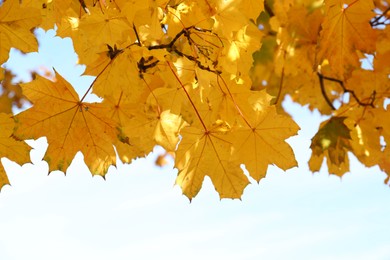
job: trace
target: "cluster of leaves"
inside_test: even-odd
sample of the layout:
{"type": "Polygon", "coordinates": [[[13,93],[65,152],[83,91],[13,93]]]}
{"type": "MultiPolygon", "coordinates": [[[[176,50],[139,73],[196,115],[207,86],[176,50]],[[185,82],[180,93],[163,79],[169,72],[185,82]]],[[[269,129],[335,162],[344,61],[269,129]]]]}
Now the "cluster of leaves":
{"type": "MultiPolygon", "coordinates": [[[[56,24],[58,36],[72,38],[80,63],[87,65],[85,74],[97,76],[87,91],[80,99],[73,86],[56,73],[54,82],[38,75],[30,82],[17,85],[12,85],[10,73],[1,68],[0,143],[0,157],[6,157],[19,163],[28,162],[29,147],[23,140],[46,137],[49,145],[44,158],[48,162],[50,171],[60,170],[65,172],[77,152],[81,151],[92,174],[104,176],[111,165],[115,165],[117,158],[126,163],[150,152],[155,145],[160,145],[173,155],[178,173],[176,182],[188,198],[193,198],[199,191],[205,176],[209,176],[221,198],[240,198],[249,180],[239,165],[244,164],[251,177],[258,181],[265,176],[269,164],[273,164],[284,170],[297,166],[292,149],[284,140],[298,133],[299,127],[283,110],[280,104],[285,95],[289,95],[296,101],[329,116],[311,142],[312,154],[309,164],[312,171],[318,171],[325,157],[330,172],[341,176],[348,171],[348,152],[352,152],[366,166],[378,165],[390,175],[390,150],[385,144],[390,141],[389,112],[385,106],[389,93],[390,53],[388,20],[390,2],[383,0],[229,0],[95,0],[4,0],[0,8],[0,64],[6,62],[11,46],[25,52],[37,51],[37,43],[32,31],[36,27],[51,29],[56,24]],[[12,106],[21,105],[25,99],[33,106],[16,116],[11,111],[12,106]],[[90,92],[102,98],[100,103],[90,103],[83,101],[90,92]],[[369,69],[361,67],[360,58],[371,57],[369,69]]],[[[0,187],[9,182],[0,163],[0,187]]]]}

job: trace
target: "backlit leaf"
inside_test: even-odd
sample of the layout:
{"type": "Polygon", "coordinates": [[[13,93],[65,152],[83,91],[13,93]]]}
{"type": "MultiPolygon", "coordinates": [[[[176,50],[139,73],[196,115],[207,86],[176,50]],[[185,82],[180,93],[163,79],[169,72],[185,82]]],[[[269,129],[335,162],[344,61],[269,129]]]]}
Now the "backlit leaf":
{"type": "Polygon", "coordinates": [[[33,107],[23,112],[16,117],[18,123],[17,125],[16,136],[23,139],[38,139],[39,137],[46,136],[49,146],[44,158],[49,164],[49,171],[60,170],[65,172],[78,151],[82,152],[86,163],[93,174],[104,176],[110,165],[115,165],[115,154],[112,142],[117,137],[116,123],[112,120],[101,113],[102,109],[101,104],[87,103],[80,101],[78,95],[70,84],[63,79],[59,74],[56,74],[56,82],[52,82],[39,76],[34,81],[22,85],[23,91],[27,98],[33,103],[33,107]]]}
{"type": "MultiPolygon", "coordinates": [[[[30,147],[23,141],[17,139],[12,135],[15,123],[10,114],[0,113],[0,159],[5,157],[20,164],[27,163],[29,160],[29,153],[30,147]]],[[[9,184],[9,181],[3,166],[0,161],[0,190],[4,185],[9,184]]]]}

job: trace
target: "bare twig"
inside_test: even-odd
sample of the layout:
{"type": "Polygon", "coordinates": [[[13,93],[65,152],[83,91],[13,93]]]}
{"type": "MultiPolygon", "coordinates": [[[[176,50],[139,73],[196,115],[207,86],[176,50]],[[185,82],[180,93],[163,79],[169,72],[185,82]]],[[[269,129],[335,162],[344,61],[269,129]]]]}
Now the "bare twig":
{"type": "Polygon", "coordinates": [[[86,5],[84,0],[79,0],[79,2],[85,13],[90,14],[90,12],[86,5]]]}
{"type": "Polygon", "coordinates": [[[344,93],[350,93],[351,95],[360,106],[364,106],[365,107],[370,106],[374,108],[374,103],[376,96],[376,91],[374,90],[371,95],[370,98],[370,102],[363,102],[359,99],[354,91],[346,88],[343,81],[333,78],[325,76],[318,72],[318,75],[320,82],[321,91],[326,101],[334,111],[335,109],[333,105],[329,99],[326,93],[324,84],[324,80],[326,80],[338,83],[343,90],[344,93]]]}
{"type": "Polygon", "coordinates": [[[134,22],[133,25],[133,29],[135,33],[138,43],[137,42],[138,46],[141,46],[141,42],[136,28],[134,22]]]}
{"type": "Polygon", "coordinates": [[[382,12],[383,13],[379,15],[374,18],[370,21],[370,25],[373,27],[380,25],[385,25],[386,23],[386,21],[390,20],[388,19],[390,18],[386,17],[386,15],[389,11],[390,13],[390,5],[387,9],[382,12]],[[382,18],[386,18],[383,21],[382,20],[381,22],[382,18]]]}
{"type": "Polygon", "coordinates": [[[333,105],[331,101],[327,95],[324,84],[324,77],[321,73],[317,72],[318,77],[319,77],[321,92],[324,98],[327,103],[331,108],[332,110],[336,110],[336,109],[333,105]]]}
{"type": "Polygon", "coordinates": [[[273,17],[275,15],[271,7],[269,6],[268,1],[264,1],[264,8],[266,12],[267,12],[270,17],[273,17]]]}

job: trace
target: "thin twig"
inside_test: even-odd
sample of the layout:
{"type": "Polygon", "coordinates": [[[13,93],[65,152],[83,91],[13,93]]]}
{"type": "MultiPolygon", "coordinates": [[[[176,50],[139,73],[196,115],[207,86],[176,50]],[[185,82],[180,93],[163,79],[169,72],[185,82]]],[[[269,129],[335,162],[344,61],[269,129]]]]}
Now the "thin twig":
{"type": "Polygon", "coordinates": [[[333,105],[331,101],[327,95],[327,94],[325,90],[324,81],[324,77],[321,73],[317,72],[318,77],[319,77],[321,92],[324,98],[327,103],[331,108],[332,110],[336,110],[336,109],[333,105]]]}
{"type": "Polygon", "coordinates": [[[266,12],[267,12],[270,17],[273,17],[275,15],[272,9],[269,5],[267,0],[265,1],[264,2],[264,8],[266,12]]]}
{"type": "MultiPolygon", "coordinates": [[[[380,18],[381,19],[386,16],[387,12],[389,12],[390,10],[390,6],[385,10],[378,16],[377,16],[370,21],[370,24],[372,27],[377,26],[383,24],[385,24],[385,20],[384,22],[380,22],[380,18]]],[[[388,20],[387,16],[386,19],[387,20],[388,20]]]]}
{"type": "Polygon", "coordinates": [[[90,14],[90,12],[86,5],[84,0],[79,0],[79,2],[85,13],[90,14]]]}
{"type": "Polygon", "coordinates": [[[135,33],[138,43],[138,46],[141,46],[141,42],[136,28],[134,22],[133,25],[133,29],[135,33]]]}
{"type": "Polygon", "coordinates": [[[321,90],[324,97],[328,104],[331,106],[334,111],[335,109],[333,105],[330,101],[326,94],[323,79],[338,83],[343,90],[344,93],[350,93],[357,103],[361,106],[367,107],[368,106],[375,108],[374,103],[376,96],[376,91],[374,90],[371,95],[370,98],[370,102],[364,103],[366,102],[363,102],[359,99],[354,91],[346,88],[343,81],[333,78],[325,76],[318,72],[317,74],[318,74],[320,81],[321,90]]]}
{"type": "MultiPolygon", "coordinates": [[[[274,105],[276,105],[279,101],[282,91],[283,84],[285,72],[285,66],[283,65],[281,73],[281,77],[280,81],[279,88],[276,98],[275,97],[274,105]]],[[[282,49],[283,53],[283,59],[285,63],[286,57],[287,52],[286,51],[282,49]]]]}

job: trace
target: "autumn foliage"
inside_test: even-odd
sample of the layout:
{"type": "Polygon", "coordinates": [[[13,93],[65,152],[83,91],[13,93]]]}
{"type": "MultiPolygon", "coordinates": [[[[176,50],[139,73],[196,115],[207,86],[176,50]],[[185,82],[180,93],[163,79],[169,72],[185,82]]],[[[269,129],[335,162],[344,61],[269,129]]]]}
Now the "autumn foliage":
{"type": "MultiPolygon", "coordinates": [[[[81,151],[92,174],[104,176],[111,165],[115,165],[117,158],[126,163],[149,153],[155,145],[160,145],[173,155],[178,173],[176,183],[190,200],[199,192],[205,176],[209,176],[221,198],[240,198],[249,181],[240,166],[244,165],[253,179],[258,181],[266,175],[268,165],[275,165],[284,170],[297,166],[293,151],[284,140],[298,133],[299,128],[289,115],[284,112],[281,102],[287,94],[296,102],[329,116],[312,139],[312,154],[309,164],[311,171],[318,171],[325,159],[330,173],[340,176],[349,171],[348,152],[352,153],[366,166],[377,165],[390,176],[390,149],[386,145],[390,140],[390,116],[387,106],[390,95],[390,30],[388,26],[390,15],[390,1],[384,0],[214,0],[4,0],[0,8],[0,65],[7,61],[11,46],[26,53],[37,51],[37,42],[33,32],[34,28],[57,29],[57,35],[71,38],[81,63],[86,65],[85,74],[97,77],[85,94],[80,97],[73,86],[57,73],[54,81],[38,75],[30,82],[13,85],[11,72],[0,67],[1,90],[0,95],[0,157],[6,157],[20,164],[28,162],[30,148],[23,140],[46,137],[49,145],[44,157],[51,171],[66,171],[77,152],[81,151]],[[91,93],[100,97],[102,102],[88,103],[84,98],[91,93]],[[20,107],[31,102],[31,107],[17,115],[12,112],[13,107],[20,107]]],[[[7,175],[0,163],[0,187],[8,183],[7,175]]]]}

